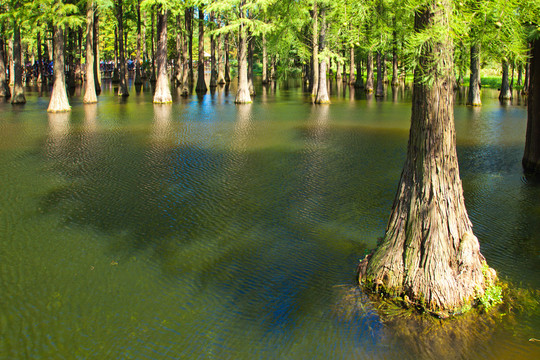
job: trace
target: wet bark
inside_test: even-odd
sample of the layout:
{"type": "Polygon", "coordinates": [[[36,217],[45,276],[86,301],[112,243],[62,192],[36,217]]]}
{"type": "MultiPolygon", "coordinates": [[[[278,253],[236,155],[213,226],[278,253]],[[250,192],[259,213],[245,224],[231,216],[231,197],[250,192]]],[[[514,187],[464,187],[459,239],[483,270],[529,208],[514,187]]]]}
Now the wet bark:
{"type": "Polygon", "coordinates": [[[137,0],[137,46],[136,55],[135,74],[134,85],[142,85],[141,60],[141,42],[142,38],[141,27],[141,19],[140,4],[140,0],[137,0]]]}
{"type": "Polygon", "coordinates": [[[203,93],[207,91],[207,88],[204,75],[205,68],[204,59],[204,14],[202,8],[199,8],[199,31],[198,38],[199,36],[198,48],[199,52],[198,59],[198,66],[197,73],[198,79],[197,81],[196,92],[203,93]]]}
{"type": "Polygon", "coordinates": [[[125,97],[129,96],[127,74],[125,61],[124,50],[124,42],[123,19],[123,9],[122,0],[117,0],[117,11],[118,35],[119,59],[119,72],[120,82],[118,91],[118,95],[125,97]]]}
{"type": "MultiPolygon", "coordinates": [[[[415,73],[410,133],[406,159],[384,239],[373,253],[362,261],[359,267],[359,279],[367,289],[377,292],[382,292],[392,297],[397,296],[428,311],[442,316],[454,312],[469,304],[484,292],[486,281],[483,271],[484,259],[480,252],[479,243],[472,231],[472,225],[466,212],[457,159],[453,111],[453,66],[451,37],[447,36],[442,42],[435,42],[423,48],[415,73]],[[425,82],[426,75],[432,79],[431,85],[425,82]]],[[[415,30],[419,31],[433,26],[449,28],[448,20],[451,10],[450,0],[439,0],[418,11],[415,16],[415,30]]],[[[495,278],[494,272],[490,270],[489,274],[495,278]]]]}
{"type": "MultiPolygon", "coordinates": [[[[330,102],[327,87],[327,80],[326,76],[327,66],[327,61],[324,57],[320,60],[319,71],[319,80],[318,84],[317,95],[315,99],[315,104],[329,104],[330,102]]],[[[319,41],[320,53],[324,52],[326,44],[326,9],[322,6],[320,10],[321,23],[321,27],[319,41]]]]}
{"type": "Polygon", "coordinates": [[[83,103],[97,103],[97,96],[95,87],[94,60],[94,14],[95,10],[93,1],[89,0],[87,3],[87,14],[86,18],[87,22],[86,33],[86,75],[84,86],[84,94],[83,103]]]}
{"type": "Polygon", "coordinates": [[[312,50],[313,68],[312,91],[312,96],[316,97],[318,92],[319,76],[319,58],[318,54],[319,46],[318,40],[319,36],[318,25],[318,11],[317,4],[316,0],[313,3],[313,17],[312,40],[312,50]]]}
{"type": "Polygon", "coordinates": [[[14,21],[13,28],[13,56],[12,54],[13,62],[13,92],[11,102],[13,104],[22,104],[26,103],[26,99],[24,94],[23,81],[22,77],[23,73],[22,69],[21,50],[20,27],[14,21]]]}
{"type": "Polygon", "coordinates": [[[529,92],[528,103],[527,128],[524,155],[522,160],[522,164],[526,174],[533,175],[537,178],[540,177],[540,39],[536,39],[533,43],[531,47],[529,92]]]}
{"type": "MultiPolygon", "coordinates": [[[[7,79],[6,72],[4,48],[5,44],[4,43],[3,29],[0,29],[0,97],[9,98],[11,94],[7,79]]],[[[39,37],[39,32],[38,35],[39,37]]]]}
{"type": "Polygon", "coordinates": [[[480,44],[476,44],[471,46],[470,51],[470,79],[468,97],[467,101],[467,105],[476,106],[481,106],[480,89],[481,91],[480,74],[480,44]]]}
{"type": "Polygon", "coordinates": [[[158,37],[157,48],[157,72],[156,89],[154,94],[153,103],[160,104],[172,103],[172,97],[171,95],[167,70],[167,11],[162,8],[162,5],[157,5],[157,33],[158,37]]]}
{"type": "Polygon", "coordinates": [[[376,59],[377,65],[377,84],[375,96],[378,97],[383,97],[384,95],[384,77],[382,65],[382,60],[381,58],[382,56],[380,51],[377,51],[376,59]]]}
{"type": "Polygon", "coordinates": [[[374,82],[373,61],[373,56],[371,52],[368,52],[367,56],[366,67],[366,76],[365,91],[368,93],[373,93],[374,82]]]}
{"type": "Polygon", "coordinates": [[[54,81],[52,93],[47,111],[50,112],[65,112],[71,110],[68,99],[66,89],[65,69],[64,46],[64,32],[60,26],[54,26],[54,81]]]}
{"type": "Polygon", "coordinates": [[[507,100],[512,99],[512,94],[509,83],[509,66],[507,61],[503,59],[502,66],[502,80],[500,92],[499,97],[500,100],[507,100]]]}

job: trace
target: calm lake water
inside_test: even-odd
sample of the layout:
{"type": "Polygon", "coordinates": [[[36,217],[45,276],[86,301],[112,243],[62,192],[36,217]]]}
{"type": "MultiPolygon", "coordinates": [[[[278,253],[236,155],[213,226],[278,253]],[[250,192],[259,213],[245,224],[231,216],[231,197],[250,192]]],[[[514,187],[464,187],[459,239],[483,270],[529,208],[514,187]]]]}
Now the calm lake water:
{"type": "MultiPolygon", "coordinates": [[[[147,87],[122,102],[106,82],[97,105],[84,106],[79,89],[70,99],[73,108],[70,114],[46,114],[49,94],[28,88],[26,106],[0,105],[0,359],[396,359],[540,359],[540,334],[539,310],[526,310],[485,322],[459,319],[434,324],[410,323],[402,325],[384,321],[354,284],[355,265],[384,233],[405,156],[411,107],[409,90],[401,88],[379,101],[334,85],[331,106],[313,106],[298,84],[290,83],[259,89],[253,105],[234,105],[234,88],[183,99],[175,95],[172,106],[153,105],[151,90],[147,87]]],[[[522,99],[501,106],[496,91],[484,89],[481,109],[464,107],[465,93],[457,94],[455,111],[459,161],[468,211],[486,259],[511,285],[538,294],[540,283],[540,186],[524,179],[521,166],[526,124],[526,108],[522,99]]]]}

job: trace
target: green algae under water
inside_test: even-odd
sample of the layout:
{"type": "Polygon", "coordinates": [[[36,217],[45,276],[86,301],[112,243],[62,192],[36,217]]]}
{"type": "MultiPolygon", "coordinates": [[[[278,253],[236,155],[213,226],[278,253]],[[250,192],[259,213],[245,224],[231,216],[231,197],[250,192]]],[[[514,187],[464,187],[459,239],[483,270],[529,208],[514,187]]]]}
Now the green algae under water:
{"type": "MultiPolygon", "coordinates": [[[[518,315],[509,320],[450,332],[419,323],[413,329],[403,325],[399,333],[381,318],[366,297],[354,285],[354,272],[358,261],[383,235],[405,156],[410,114],[410,93],[403,88],[379,101],[334,85],[331,106],[312,106],[309,98],[294,83],[259,89],[252,105],[234,106],[234,88],[185,99],[176,96],[174,104],[153,106],[148,87],[122,101],[106,83],[97,105],[84,106],[79,92],[71,96],[71,114],[46,114],[48,94],[28,88],[26,106],[0,105],[0,359],[395,359],[442,358],[527,359],[540,357],[540,343],[528,340],[540,337],[540,318],[537,312],[518,315]],[[419,334],[436,334],[426,339],[419,334]]],[[[459,160],[468,211],[488,263],[512,283],[537,292],[540,287],[540,186],[524,181],[520,164],[525,138],[526,107],[521,103],[499,105],[496,91],[484,90],[482,108],[466,108],[458,97],[455,111],[459,160]]]]}

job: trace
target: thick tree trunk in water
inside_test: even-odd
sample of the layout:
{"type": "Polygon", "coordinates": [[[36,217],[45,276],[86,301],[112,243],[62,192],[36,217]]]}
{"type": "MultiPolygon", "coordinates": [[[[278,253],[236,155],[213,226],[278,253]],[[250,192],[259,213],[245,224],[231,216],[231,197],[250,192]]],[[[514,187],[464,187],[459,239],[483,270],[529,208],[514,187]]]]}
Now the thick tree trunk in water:
{"type": "Polygon", "coordinates": [[[198,78],[197,82],[196,91],[200,93],[203,93],[207,91],[207,87],[205,81],[204,73],[205,69],[204,58],[204,15],[203,10],[199,7],[199,32],[198,36],[199,38],[198,47],[199,51],[198,60],[198,67],[197,72],[198,78]]]}
{"type": "MultiPolygon", "coordinates": [[[[487,282],[483,274],[484,259],[480,252],[478,240],[473,234],[471,224],[466,211],[457,160],[453,111],[453,66],[451,37],[447,36],[443,41],[426,46],[422,51],[415,73],[410,134],[406,160],[384,239],[372,255],[366,257],[359,266],[359,279],[367,288],[393,296],[398,296],[431,312],[443,316],[449,313],[457,312],[483,294],[487,282]],[[425,82],[426,75],[433,81],[430,85],[425,82]]],[[[415,30],[420,31],[433,26],[447,28],[451,9],[450,0],[440,0],[415,13],[415,30]]],[[[486,276],[496,277],[491,269],[486,276]]]]}
{"type": "MultiPolygon", "coordinates": [[[[0,29],[0,97],[9,98],[11,94],[7,79],[6,72],[6,68],[4,60],[5,59],[4,50],[4,39],[2,29],[0,29]]],[[[39,32],[38,35],[39,37],[39,32]]]]}
{"type": "Polygon", "coordinates": [[[481,106],[480,89],[481,89],[480,80],[480,44],[476,44],[471,46],[470,51],[470,77],[469,90],[467,102],[467,105],[476,106],[481,106]]]}
{"type": "Polygon", "coordinates": [[[230,83],[231,79],[230,75],[230,71],[229,44],[229,34],[226,34],[225,37],[224,49],[225,55],[225,60],[224,77],[225,83],[230,83]]]}
{"type": "Polygon", "coordinates": [[[252,102],[249,90],[248,76],[247,41],[245,31],[242,25],[239,31],[238,65],[238,88],[236,96],[235,103],[240,104],[250,103],[252,102]]]}
{"type": "MultiPolygon", "coordinates": [[[[222,41],[223,37],[222,35],[218,35],[218,41],[217,39],[218,49],[218,70],[217,83],[221,85],[221,84],[225,84],[224,73],[224,64],[223,47],[223,43],[222,41]]],[[[222,27],[219,25],[218,23],[218,27],[222,27]]]]}
{"type": "Polygon", "coordinates": [[[66,89],[65,73],[64,54],[64,34],[62,28],[59,26],[55,26],[54,31],[54,84],[47,112],[63,112],[71,110],[67,96],[66,89]]]}
{"type": "MultiPolygon", "coordinates": [[[[330,100],[328,95],[326,74],[327,68],[327,63],[325,58],[320,60],[319,73],[319,80],[317,94],[315,101],[316,104],[329,104],[330,100]]],[[[320,39],[319,41],[320,51],[324,52],[326,44],[326,14],[325,9],[323,6],[320,10],[321,22],[320,39]]]]}
{"type": "Polygon", "coordinates": [[[134,84],[137,85],[142,85],[141,60],[141,36],[142,38],[141,29],[141,21],[140,4],[140,0],[137,0],[137,50],[136,54],[135,75],[134,84]]]}
{"type": "Polygon", "coordinates": [[[318,55],[319,45],[318,41],[319,37],[318,24],[318,13],[317,4],[316,0],[313,3],[313,16],[312,39],[312,50],[313,68],[312,91],[312,96],[316,97],[318,92],[319,76],[319,60],[318,55]]]}
{"type": "Polygon", "coordinates": [[[527,174],[531,174],[536,177],[540,177],[540,39],[536,39],[532,45],[530,63],[530,72],[528,106],[528,115],[525,150],[522,162],[524,169],[527,174]]]}
{"type": "MultiPolygon", "coordinates": [[[[216,40],[215,35],[211,34],[210,36],[211,54],[211,67],[210,84],[210,88],[214,88],[217,87],[217,73],[216,52],[216,40]]],[[[215,13],[211,12],[210,17],[210,24],[214,25],[214,14],[215,13]]],[[[209,29],[212,30],[212,28],[209,29]]]]}
{"type": "Polygon", "coordinates": [[[94,41],[93,45],[94,55],[94,75],[95,91],[98,96],[101,92],[101,77],[100,64],[99,41],[99,17],[97,13],[98,12],[94,12],[94,33],[93,37],[94,41]]]}
{"type": "Polygon", "coordinates": [[[254,86],[253,76],[254,76],[253,72],[254,50],[254,38],[251,32],[252,31],[248,31],[247,37],[248,55],[248,85],[251,98],[252,96],[253,98],[256,94],[254,86]]]}
{"type": "Polygon", "coordinates": [[[355,60],[354,47],[351,47],[350,50],[350,57],[349,70],[350,74],[349,83],[350,85],[354,85],[355,83],[355,75],[354,77],[355,69],[355,60]]]}
{"type": "Polygon", "coordinates": [[[14,84],[13,87],[13,91],[11,103],[14,104],[22,104],[26,103],[26,99],[24,93],[23,82],[22,75],[23,75],[21,59],[21,51],[20,30],[20,26],[14,23],[13,26],[13,65],[13,80],[14,84]]]}
{"type": "Polygon", "coordinates": [[[368,52],[367,56],[366,67],[366,78],[365,91],[368,93],[373,93],[374,80],[373,63],[373,56],[371,52],[368,52]]]}
{"type": "Polygon", "coordinates": [[[97,103],[97,98],[95,86],[94,61],[94,10],[94,2],[90,0],[87,3],[87,11],[86,46],[86,79],[84,85],[84,94],[83,103],[97,103]]]}
{"type": "Polygon", "coordinates": [[[505,60],[503,60],[502,65],[502,80],[500,92],[499,97],[500,100],[507,100],[512,99],[512,94],[509,83],[509,71],[508,62],[505,60]]]}
{"type": "Polygon", "coordinates": [[[154,94],[153,103],[163,104],[168,103],[172,103],[172,98],[169,85],[169,80],[167,74],[167,11],[162,9],[162,5],[157,5],[157,32],[158,36],[157,51],[157,74],[156,89],[154,94]]]}
{"type": "Polygon", "coordinates": [[[379,51],[378,51],[376,56],[377,68],[377,85],[375,97],[383,97],[384,95],[384,78],[382,66],[381,56],[381,52],[379,51]]]}
{"type": "Polygon", "coordinates": [[[262,84],[267,84],[268,80],[267,75],[268,77],[267,70],[268,66],[267,51],[266,37],[263,33],[262,38],[262,84]]]}
{"type": "Polygon", "coordinates": [[[119,70],[120,82],[118,91],[118,95],[125,97],[129,96],[127,74],[125,61],[124,50],[124,43],[123,20],[123,9],[122,0],[118,0],[117,5],[117,13],[118,31],[119,53],[119,70]]]}

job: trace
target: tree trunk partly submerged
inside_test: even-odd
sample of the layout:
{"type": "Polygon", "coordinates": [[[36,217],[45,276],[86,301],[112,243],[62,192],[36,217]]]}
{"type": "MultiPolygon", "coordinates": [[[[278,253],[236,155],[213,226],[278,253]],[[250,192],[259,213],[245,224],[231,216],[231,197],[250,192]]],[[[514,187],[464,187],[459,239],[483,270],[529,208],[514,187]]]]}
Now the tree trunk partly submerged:
{"type": "MultiPolygon", "coordinates": [[[[252,102],[249,90],[248,75],[247,47],[246,31],[242,25],[240,25],[239,34],[238,61],[238,88],[235,100],[235,104],[244,104],[252,102]]],[[[243,0],[240,4],[239,12],[241,19],[243,16],[243,8],[242,10],[243,0]]]]}
{"type": "Polygon", "coordinates": [[[67,96],[65,76],[64,41],[64,34],[63,29],[59,26],[54,26],[54,84],[47,112],[65,112],[71,110],[67,96]]]}
{"type": "Polygon", "coordinates": [[[11,104],[26,104],[26,99],[24,94],[24,90],[22,82],[22,73],[23,75],[21,60],[21,50],[20,31],[20,27],[14,23],[13,36],[13,85],[14,83],[11,104]]]}
{"type": "MultiPolygon", "coordinates": [[[[319,75],[317,93],[315,100],[315,104],[329,104],[330,100],[328,95],[326,71],[327,71],[327,62],[325,58],[322,58],[319,65],[319,75]]],[[[323,53],[325,49],[326,33],[326,12],[324,7],[321,7],[320,11],[321,21],[321,26],[319,42],[319,51],[323,53]]]]}
{"type": "Polygon", "coordinates": [[[368,93],[373,93],[374,81],[373,60],[373,56],[371,51],[368,51],[366,65],[366,76],[365,91],[368,93]]]}
{"type": "Polygon", "coordinates": [[[476,44],[471,46],[470,51],[470,78],[468,98],[467,101],[467,105],[476,106],[481,106],[480,89],[481,89],[480,80],[480,44],[476,44]]]}
{"type": "Polygon", "coordinates": [[[507,61],[503,59],[502,66],[502,80],[500,92],[499,97],[500,100],[508,100],[512,99],[512,92],[510,87],[509,78],[509,66],[507,61]]]}
{"type": "Polygon", "coordinates": [[[7,98],[11,95],[9,87],[7,80],[5,63],[4,58],[4,43],[3,30],[4,29],[0,28],[0,97],[4,97],[7,98]]]}
{"type": "Polygon", "coordinates": [[[525,150],[522,162],[526,174],[530,174],[536,177],[540,177],[540,39],[536,39],[532,44],[529,74],[529,87],[528,110],[528,116],[526,137],[525,150]]]}
{"type": "Polygon", "coordinates": [[[94,60],[94,10],[94,2],[90,0],[87,4],[87,18],[86,41],[86,79],[84,85],[84,89],[85,87],[83,102],[86,103],[97,103],[97,96],[95,87],[94,60]]]}
{"type": "Polygon", "coordinates": [[[205,93],[207,90],[204,74],[205,69],[204,58],[204,14],[202,8],[199,8],[199,35],[198,33],[199,39],[198,45],[199,53],[198,58],[197,81],[196,92],[201,93],[205,93]]]}
{"type": "MultiPolygon", "coordinates": [[[[452,48],[451,40],[447,35],[446,39],[425,46],[415,72],[411,126],[406,160],[384,239],[373,253],[365,258],[359,265],[359,279],[368,289],[394,297],[398,296],[430,312],[442,315],[459,311],[484,293],[488,277],[495,278],[494,272],[486,266],[466,211],[457,160],[453,111],[452,48]],[[434,79],[428,84],[426,78],[434,79]]],[[[451,8],[449,0],[440,0],[417,12],[415,19],[415,30],[420,31],[433,26],[447,28],[451,8]]]]}
{"type": "Polygon", "coordinates": [[[127,73],[126,68],[124,50],[124,42],[123,19],[123,9],[122,0],[118,0],[117,5],[117,12],[118,32],[119,54],[119,68],[120,82],[118,91],[118,95],[125,97],[129,96],[128,85],[127,73]]]}
{"type": "Polygon", "coordinates": [[[318,52],[319,48],[318,37],[318,13],[317,4],[316,0],[313,3],[313,16],[312,39],[312,49],[313,71],[312,83],[311,87],[312,91],[312,96],[315,97],[317,96],[319,79],[319,65],[318,52]]]}
{"type": "Polygon", "coordinates": [[[157,53],[157,77],[156,88],[153,100],[153,103],[157,103],[161,104],[168,103],[172,103],[172,100],[167,73],[167,11],[162,9],[162,5],[158,5],[157,10],[157,30],[158,34],[157,53]]]}

